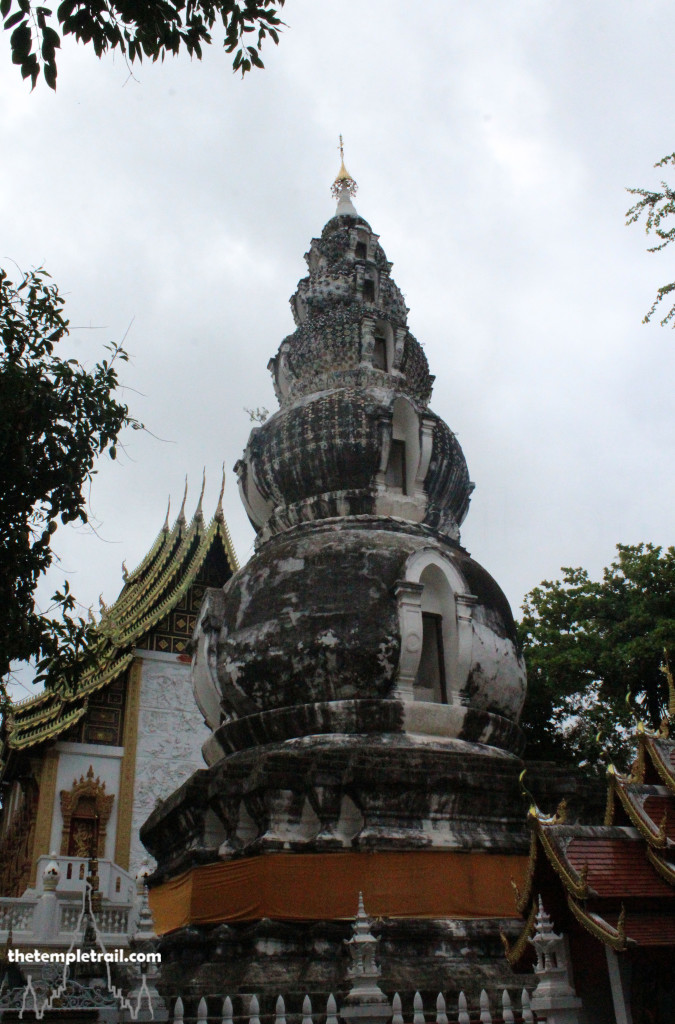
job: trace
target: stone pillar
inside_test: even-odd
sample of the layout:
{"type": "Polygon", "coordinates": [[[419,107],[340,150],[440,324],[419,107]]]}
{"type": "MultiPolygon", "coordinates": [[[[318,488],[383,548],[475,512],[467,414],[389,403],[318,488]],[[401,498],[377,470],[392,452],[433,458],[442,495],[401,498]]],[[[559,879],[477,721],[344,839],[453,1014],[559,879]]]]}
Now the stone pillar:
{"type": "Polygon", "coordinates": [[[414,684],[419,666],[423,642],[422,625],[421,599],[424,588],[422,584],[405,581],[401,581],[396,584],[395,593],[398,602],[401,640],[400,660],[396,682],[398,696],[407,700],[413,700],[414,684]]]}
{"type": "Polygon", "coordinates": [[[605,947],[614,1012],[616,1019],[616,1024],[633,1024],[632,1013],[630,1003],[630,994],[625,971],[622,971],[622,966],[628,966],[620,962],[616,952],[608,946],[605,947]]]}

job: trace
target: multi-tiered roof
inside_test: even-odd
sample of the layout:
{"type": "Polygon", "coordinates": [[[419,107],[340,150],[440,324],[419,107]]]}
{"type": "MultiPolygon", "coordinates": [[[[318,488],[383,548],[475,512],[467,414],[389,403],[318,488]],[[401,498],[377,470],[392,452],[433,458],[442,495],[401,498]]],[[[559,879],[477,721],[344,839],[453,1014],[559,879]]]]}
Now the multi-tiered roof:
{"type": "MultiPolygon", "coordinates": [[[[102,691],[119,686],[138,648],[187,656],[188,645],[204,590],[208,586],[222,586],[239,567],[222,509],[222,489],[213,519],[207,525],[202,510],[203,487],[197,507],[190,523],[185,518],[185,498],[173,526],[169,526],[169,515],[146,556],[133,572],[124,571],[124,586],[115,603],[108,608],[101,602],[101,617],[98,627],[99,644],[95,666],[84,674],[74,692],[67,693],[51,689],[13,705],[7,719],[0,749],[0,760],[6,764],[11,752],[26,749],[71,733],[85,717],[88,709],[102,691]]],[[[95,742],[96,735],[84,737],[95,742]]]]}
{"type": "Polygon", "coordinates": [[[628,775],[622,775],[610,766],[608,773],[607,807],[604,825],[590,826],[566,823],[563,808],[548,818],[533,807],[530,813],[532,836],[527,884],[519,899],[519,909],[527,919],[519,940],[506,953],[512,964],[518,963],[527,951],[540,897],[558,929],[572,934],[580,928],[618,953],[646,947],[675,946],[675,743],[665,722],[658,733],[649,732],[640,724],[637,729],[637,756],[628,775]]]}

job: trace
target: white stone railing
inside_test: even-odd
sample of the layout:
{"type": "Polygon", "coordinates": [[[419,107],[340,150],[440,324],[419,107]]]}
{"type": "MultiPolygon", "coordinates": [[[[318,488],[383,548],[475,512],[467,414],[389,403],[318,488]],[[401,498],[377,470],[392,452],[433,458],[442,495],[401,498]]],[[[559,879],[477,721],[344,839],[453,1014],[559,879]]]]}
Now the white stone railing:
{"type": "MultiPolygon", "coordinates": [[[[358,1020],[364,1024],[368,1024],[375,1019],[393,1024],[483,1024],[532,1024],[546,1020],[532,1012],[529,993],[524,988],[519,999],[520,1007],[514,1006],[508,991],[504,990],[498,1007],[492,1007],[486,991],[482,991],[477,1002],[471,1006],[462,991],[450,1008],[442,994],[438,994],[433,1011],[425,1011],[420,993],[414,994],[413,1005],[404,1012],[402,1001],[398,994],[394,995],[388,1016],[383,1016],[380,1006],[374,1016],[369,1017],[367,1004],[359,1007],[358,1020]]],[[[265,1024],[286,1024],[287,1011],[284,997],[278,996],[274,1014],[260,1014],[259,1000],[254,994],[250,999],[247,1012],[234,1016],[232,998],[226,997],[218,1008],[209,1005],[203,996],[196,1009],[196,1015],[186,1015],[182,998],[176,999],[170,1019],[174,1024],[265,1024]]],[[[305,995],[302,1005],[302,1024],[339,1024],[346,1018],[353,1019],[353,1014],[338,1012],[336,1000],[333,995],[329,996],[324,1010],[313,1010],[310,995],[305,995]]]]}
{"type": "Polygon", "coordinates": [[[36,902],[35,898],[28,898],[20,897],[16,898],[0,897],[0,933],[8,933],[11,928],[13,933],[30,931],[32,928],[33,918],[36,902]]]}
{"type": "MultiPolygon", "coordinates": [[[[38,859],[36,893],[40,896],[44,890],[44,872],[48,864],[53,860],[58,864],[60,875],[56,889],[57,893],[82,893],[85,889],[89,866],[88,858],[59,855],[43,855],[38,859]]],[[[99,859],[98,864],[99,890],[103,897],[113,903],[126,903],[133,902],[136,890],[135,880],[129,873],[109,859],[99,859]]]]}
{"type": "MultiPolygon", "coordinates": [[[[32,943],[41,942],[57,946],[68,946],[78,926],[82,913],[82,899],[57,898],[55,931],[50,929],[49,934],[43,934],[35,916],[42,900],[29,897],[11,898],[1,897],[0,902],[0,944],[6,942],[11,930],[14,943],[21,946],[32,943]]],[[[117,946],[127,947],[129,939],[129,933],[135,926],[138,908],[134,902],[123,905],[106,905],[97,914],[97,925],[106,942],[114,941],[117,946]]]]}
{"type": "MultiPolygon", "coordinates": [[[[133,909],[132,905],[125,906],[106,906],[96,913],[96,919],[99,930],[104,937],[115,936],[121,940],[121,946],[126,944],[129,927],[129,920],[133,909]]],[[[59,933],[64,936],[71,935],[76,930],[82,914],[82,901],[69,901],[60,903],[59,933]]]]}
{"type": "Polygon", "coordinates": [[[132,907],[121,907],[104,907],[97,915],[97,922],[101,931],[105,935],[112,935],[121,936],[126,935],[129,929],[129,918],[132,911],[132,907]]]}

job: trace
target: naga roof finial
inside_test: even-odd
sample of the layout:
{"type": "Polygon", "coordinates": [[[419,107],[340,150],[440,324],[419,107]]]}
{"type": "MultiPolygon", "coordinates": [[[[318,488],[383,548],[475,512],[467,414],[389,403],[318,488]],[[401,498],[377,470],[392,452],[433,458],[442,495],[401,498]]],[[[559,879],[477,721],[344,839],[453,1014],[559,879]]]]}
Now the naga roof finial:
{"type": "Polygon", "coordinates": [[[164,532],[168,532],[170,527],[169,526],[169,519],[171,503],[171,498],[169,494],[166,516],[165,521],[162,529],[164,532]]]}
{"type": "Polygon", "coordinates": [[[358,189],[357,183],[351,176],[345,167],[344,158],[344,149],[342,136],[340,133],[339,140],[339,148],[341,159],[341,164],[337,175],[331,187],[331,192],[333,196],[337,201],[336,215],[349,215],[356,216],[357,212],[351,201],[358,189]]]}
{"type": "Polygon", "coordinates": [[[216,519],[220,521],[224,520],[223,501],[225,486],[225,465],[223,462],[222,473],[222,482],[217,505],[215,516],[216,519]]]}
{"type": "Polygon", "coordinates": [[[675,723],[675,682],[671,668],[667,649],[664,649],[664,656],[660,669],[666,679],[668,688],[668,718],[675,723]]]}
{"type": "Polygon", "coordinates": [[[206,478],[205,466],[203,469],[203,479],[197,507],[195,513],[195,517],[203,518],[203,513],[202,504],[205,490],[206,478]]]}
{"type": "Polygon", "coordinates": [[[183,498],[177,521],[181,524],[185,525],[185,508],[187,496],[188,488],[188,478],[186,473],[185,481],[185,485],[183,498]]]}

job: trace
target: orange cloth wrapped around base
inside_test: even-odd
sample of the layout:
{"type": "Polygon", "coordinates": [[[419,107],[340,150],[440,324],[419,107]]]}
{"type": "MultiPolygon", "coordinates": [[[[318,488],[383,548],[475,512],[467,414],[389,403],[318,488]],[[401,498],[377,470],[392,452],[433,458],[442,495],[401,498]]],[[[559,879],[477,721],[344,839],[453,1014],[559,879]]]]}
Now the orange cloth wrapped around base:
{"type": "Polygon", "coordinates": [[[351,919],[354,915],[358,893],[362,892],[369,915],[396,918],[518,918],[512,880],[521,888],[527,871],[528,857],[495,853],[421,850],[400,852],[270,853],[195,867],[152,889],[149,897],[157,934],[164,934],[188,925],[257,920],[263,918],[296,921],[351,919]]]}

